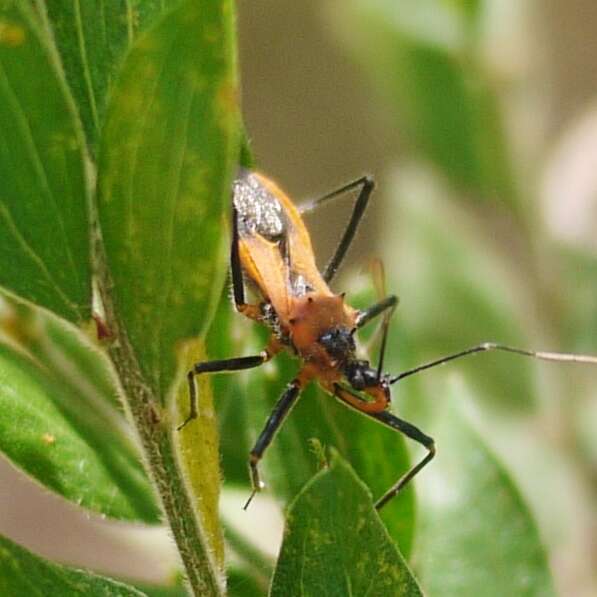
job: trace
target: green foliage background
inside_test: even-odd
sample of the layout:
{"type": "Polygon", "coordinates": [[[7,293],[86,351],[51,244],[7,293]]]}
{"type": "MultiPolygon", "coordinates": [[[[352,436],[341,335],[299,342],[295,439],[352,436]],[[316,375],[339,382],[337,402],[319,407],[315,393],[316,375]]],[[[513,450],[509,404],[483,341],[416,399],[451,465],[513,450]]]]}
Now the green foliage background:
{"type": "MultiPolygon", "coordinates": [[[[260,351],[266,337],[233,313],[225,285],[229,188],[237,163],[249,160],[239,103],[234,6],[230,1],[2,1],[0,9],[0,449],[9,461],[40,485],[85,510],[124,523],[171,526],[188,573],[181,534],[195,532],[160,504],[162,473],[185,476],[189,507],[182,517],[197,524],[206,593],[238,595],[421,595],[551,595],[575,585],[589,594],[595,586],[581,531],[597,500],[590,480],[597,450],[590,423],[595,413],[596,372],[588,367],[537,364],[511,355],[482,355],[397,384],[392,408],[437,439],[439,455],[415,484],[377,516],[371,504],[422,453],[395,434],[342,407],[314,387],[307,391],[262,461],[267,490],[255,500],[266,505],[266,520],[283,510],[286,527],[276,563],[267,552],[276,551],[277,532],[267,524],[259,534],[273,537],[267,550],[249,532],[227,493],[249,492],[245,456],[297,362],[283,356],[261,370],[201,382],[202,418],[179,435],[172,431],[185,414],[184,372],[198,358],[223,358],[260,351]],[[119,400],[130,381],[109,340],[99,343],[93,323],[92,278],[100,285],[107,271],[111,282],[102,289],[115,314],[109,331],[131,349],[138,378],[154,398],[141,417],[132,396],[119,400]],[[576,558],[571,573],[554,566],[565,550],[576,558]],[[159,434],[157,462],[150,449],[155,428],[159,434]],[[223,480],[225,506],[218,516],[218,490],[223,480]],[[166,458],[171,445],[179,459],[166,458]]],[[[365,306],[375,299],[368,276],[356,273],[373,254],[385,258],[388,289],[403,299],[392,325],[386,364],[393,373],[487,339],[524,347],[597,354],[597,258],[590,237],[563,241],[556,226],[546,226],[546,203],[539,201],[545,148],[533,147],[513,123],[512,82],[500,75],[488,49],[494,25],[511,18],[495,12],[494,1],[351,0],[325,3],[326,37],[359,72],[370,94],[366,102],[381,114],[385,138],[401,138],[403,158],[386,157],[375,201],[382,205],[383,219],[371,217],[341,281],[352,305],[365,306]]],[[[176,564],[160,585],[99,576],[95,561],[85,563],[90,572],[53,563],[3,537],[0,552],[0,587],[2,594],[184,595],[188,589],[176,564]]],[[[256,163],[291,162],[296,178],[308,174],[294,159],[295,146],[269,159],[258,114],[251,105],[251,89],[261,89],[260,102],[271,136],[283,130],[261,82],[249,74],[243,82],[248,105],[244,118],[256,163]]],[[[321,221],[340,227],[349,207],[340,201],[334,214],[309,221],[325,250],[338,236],[333,226],[322,231],[321,221]]],[[[240,60],[252,46],[286,47],[272,32],[272,39],[255,38],[241,45],[240,60]]],[[[305,69],[326,68],[304,55],[305,69]]]]}

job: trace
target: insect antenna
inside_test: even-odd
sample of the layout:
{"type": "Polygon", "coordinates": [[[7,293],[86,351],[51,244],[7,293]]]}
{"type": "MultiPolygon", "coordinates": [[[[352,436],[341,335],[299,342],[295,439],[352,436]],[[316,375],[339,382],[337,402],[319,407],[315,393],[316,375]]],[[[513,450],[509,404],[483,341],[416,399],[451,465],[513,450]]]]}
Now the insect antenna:
{"type": "Polygon", "coordinates": [[[566,353],[535,351],[527,350],[490,342],[486,342],[464,350],[429,362],[407,370],[390,379],[390,385],[404,378],[451,361],[477,353],[498,350],[547,361],[570,362],[592,364],[597,365],[597,356],[566,353]]]}

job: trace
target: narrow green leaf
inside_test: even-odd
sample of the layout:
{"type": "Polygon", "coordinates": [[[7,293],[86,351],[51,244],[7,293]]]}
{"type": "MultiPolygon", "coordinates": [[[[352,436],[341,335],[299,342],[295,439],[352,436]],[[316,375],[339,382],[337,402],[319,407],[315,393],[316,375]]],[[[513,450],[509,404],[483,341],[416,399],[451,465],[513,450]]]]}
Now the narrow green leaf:
{"type": "Polygon", "coordinates": [[[476,21],[481,14],[485,3],[481,0],[447,0],[447,2],[453,5],[465,16],[473,23],[476,21]]]}
{"type": "MultiPolygon", "coordinates": [[[[187,483],[195,500],[195,508],[200,515],[202,530],[207,538],[213,555],[222,572],[224,568],[224,542],[219,517],[219,494],[220,490],[219,447],[218,429],[214,424],[215,416],[214,405],[209,378],[204,375],[196,378],[198,417],[182,429],[174,432],[174,443],[184,470],[187,483]]],[[[193,363],[206,361],[205,343],[201,340],[185,342],[181,355],[183,363],[188,363],[187,371],[193,363]]],[[[176,397],[178,421],[184,421],[189,412],[189,390],[185,375],[184,380],[178,387],[176,397]]]]}
{"type": "MultiPolygon", "coordinates": [[[[486,341],[491,341],[531,348],[526,331],[531,329],[526,301],[530,300],[522,266],[520,272],[512,268],[512,263],[491,244],[471,213],[450,203],[443,190],[439,190],[430,177],[404,168],[397,176],[394,195],[399,210],[387,220],[387,230],[391,232],[386,250],[391,289],[402,297],[397,314],[399,332],[389,337],[388,365],[396,371],[455,352],[486,341]],[[398,362],[396,358],[405,345],[410,343],[410,361],[398,362]]],[[[474,385],[480,401],[500,407],[504,410],[519,413],[532,407],[537,402],[532,374],[535,364],[527,359],[501,354],[483,354],[456,362],[441,369],[432,370],[420,375],[426,379],[434,379],[450,370],[464,371],[474,385]]]]}
{"type": "Polygon", "coordinates": [[[306,485],[289,509],[284,539],[269,595],[287,597],[295,595],[319,597],[342,595],[408,596],[421,594],[418,584],[391,540],[373,509],[370,494],[351,468],[335,453],[329,467],[319,473],[306,485]]]}
{"type": "Polygon", "coordinates": [[[141,597],[145,594],[130,586],[86,571],[59,565],[48,561],[20,547],[4,537],[0,537],[0,594],[8,596],[51,597],[88,597],[92,595],[101,595],[105,597],[141,597]]]}
{"type": "MultiPolygon", "coordinates": [[[[222,472],[226,482],[244,485],[248,482],[247,461],[250,447],[248,436],[248,418],[247,413],[251,400],[247,395],[242,373],[233,373],[228,375],[212,375],[211,381],[214,399],[214,405],[219,424],[221,462],[222,472]]],[[[243,333],[236,333],[235,324],[239,326],[251,326],[252,324],[235,312],[226,287],[209,330],[206,343],[209,359],[224,359],[246,354],[245,344],[242,340],[242,336],[247,337],[250,333],[246,327],[243,333]]]]}
{"type": "Polygon", "coordinates": [[[114,283],[113,296],[117,310],[146,377],[156,394],[164,398],[176,372],[175,348],[180,341],[205,333],[217,301],[226,271],[223,213],[228,197],[233,167],[238,156],[238,122],[231,3],[186,1],[169,13],[150,31],[139,36],[125,63],[112,95],[103,136],[99,167],[99,216],[104,238],[108,262],[114,283]]]}
{"type": "Polygon", "coordinates": [[[91,290],[90,275],[87,208],[88,194],[82,136],[71,100],[42,34],[26,3],[7,0],[0,5],[0,181],[0,253],[3,257],[0,272],[0,285],[10,292],[76,322],[89,316],[91,290]]]}
{"type": "Polygon", "coordinates": [[[555,595],[547,559],[535,522],[513,481],[479,435],[466,422],[457,406],[467,395],[461,388],[455,388],[445,400],[454,406],[442,409],[441,424],[434,430],[439,454],[421,477],[421,523],[415,556],[422,586],[430,595],[455,596],[555,595]]]}
{"type": "Polygon", "coordinates": [[[70,388],[59,382],[44,368],[9,346],[0,343],[0,448],[13,463],[45,486],[73,502],[105,515],[125,520],[157,522],[159,514],[153,498],[153,491],[139,465],[137,451],[116,418],[112,420],[99,410],[93,410],[70,388]]]}
{"type": "Polygon", "coordinates": [[[264,587],[259,583],[249,574],[245,571],[234,568],[228,572],[228,580],[227,584],[229,597],[262,597],[265,593],[264,587]]]}
{"type": "Polygon", "coordinates": [[[343,5],[341,25],[344,39],[388,100],[396,120],[396,131],[455,184],[477,199],[497,199],[514,206],[518,200],[498,97],[478,44],[480,37],[474,25],[479,9],[476,2],[417,0],[353,0],[343,5]]]}
{"type": "MultiPolygon", "coordinates": [[[[226,525],[226,540],[234,555],[232,559],[236,562],[233,567],[239,574],[252,579],[251,584],[261,585],[262,593],[266,590],[273,572],[273,560],[245,536],[230,525],[226,525]]],[[[229,581],[228,586],[230,591],[231,585],[229,581]]]]}
{"type": "Polygon", "coordinates": [[[126,579],[122,579],[122,582],[126,582],[128,584],[134,584],[135,588],[143,593],[147,597],[189,597],[189,593],[186,587],[183,579],[181,575],[179,575],[167,585],[158,585],[134,581],[129,581],[126,579]]]}
{"type": "Polygon", "coordinates": [[[245,168],[249,169],[253,169],[255,165],[255,161],[252,154],[250,140],[245,129],[244,128],[241,136],[239,158],[239,164],[245,168]]]}
{"type": "MultiPolygon", "coordinates": [[[[140,1],[112,0],[45,0],[39,11],[45,10],[53,31],[55,41],[62,60],[63,67],[81,116],[90,146],[95,148],[105,114],[106,103],[119,65],[123,56],[139,32],[143,30],[167,7],[174,4],[174,0],[148,0],[140,1]]],[[[33,0],[39,4],[40,0],[33,0]]]]}
{"type": "Polygon", "coordinates": [[[570,352],[587,353],[595,353],[596,349],[595,342],[597,335],[597,312],[595,308],[594,299],[597,294],[597,258],[594,254],[586,253],[577,249],[563,249],[559,246],[560,250],[557,255],[551,255],[547,258],[552,262],[557,259],[557,270],[562,275],[556,290],[557,304],[562,306],[562,328],[563,344],[570,352]],[[575,288],[575,292],[569,292],[570,288],[575,288]]]}

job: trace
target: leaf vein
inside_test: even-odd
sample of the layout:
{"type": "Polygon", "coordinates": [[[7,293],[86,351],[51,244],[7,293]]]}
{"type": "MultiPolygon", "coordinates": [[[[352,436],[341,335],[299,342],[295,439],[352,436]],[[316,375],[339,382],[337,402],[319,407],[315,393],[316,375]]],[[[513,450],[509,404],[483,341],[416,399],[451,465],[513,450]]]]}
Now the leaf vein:
{"type": "Polygon", "coordinates": [[[29,244],[20,232],[4,202],[0,202],[0,214],[5,220],[7,225],[7,229],[12,235],[23,250],[26,255],[34,262],[56,293],[71,310],[76,314],[78,314],[77,306],[69,300],[60,287],[54,280],[47,268],[43,260],[29,244]]]}
{"type": "Polygon", "coordinates": [[[134,10],[131,3],[131,0],[126,0],[126,18],[127,30],[129,46],[132,45],[134,38],[134,10]]]}
{"type": "Polygon", "coordinates": [[[83,26],[80,4],[80,0],[74,0],[75,23],[80,54],[83,68],[83,75],[86,86],[88,90],[88,94],[92,116],[96,130],[99,130],[99,119],[97,109],[95,92],[93,88],[93,83],[89,66],[89,62],[87,54],[86,41],[83,26]]]}
{"type": "Polygon", "coordinates": [[[62,236],[64,240],[64,245],[72,270],[73,276],[78,278],[79,274],[73,254],[65,228],[62,212],[59,208],[54,194],[52,190],[44,164],[39,153],[33,133],[25,111],[21,105],[17,95],[13,89],[6,73],[0,63],[0,76],[8,99],[11,105],[11,110],[23,133],[23,140],[27,151],[30,155],[31,163],[36,173],[39,180],[40,186],[49,201],[53,204],[57,222],[62,236]]]}

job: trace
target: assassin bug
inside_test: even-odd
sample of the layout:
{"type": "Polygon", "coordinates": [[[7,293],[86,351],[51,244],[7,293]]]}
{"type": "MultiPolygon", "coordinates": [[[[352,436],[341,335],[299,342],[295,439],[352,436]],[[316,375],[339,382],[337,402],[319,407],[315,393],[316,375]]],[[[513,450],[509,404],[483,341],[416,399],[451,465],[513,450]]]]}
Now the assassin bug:
{"type": "Polygon", "coordinates": [[[382,371],[390,315],[397,305],[397,296],[389,295],[365,310],[357,310],[346,304],[343,294],[335,294],[329,287],[353,240],[374,188],[374,181],[368,177],[360,178],[299,209],[291,201],[273,182],[259,173],[241,169],[233,185],[232,202],[232,237],[230,260],[234,303],[238,312],[269,327],[272,333],[266,348],[258,355],[197,363],[188,373],[190,412],[180,429],[197,416],[196,376],[201,374],[236,371],[261,366],[285,348],[295,354],[304,363],[296,377],[288,385],[272,411],[249,456],[252,492],[245,505],[245,510],[262,485],[257,464],[308,382],[316,380],[323,389],[346,405],[419,443],[427,449],[427,454],[382,495],[374,505],[379,510],[398,493],[435,455],[435,441],[413,425],[389,412],[391,385],[404,378],[441,364],[479,352],[498,350],[546,360],[597,363],[597,357],[558,353],[536,352],[493,343],[484,343],[421,365],[394,376],[382,371]],[[350,218],[336,250],[322,273],[317,269],[309,235],[300,215],[335,197],[359,189],[358,195],[350,218]],[[355,332],[380,315],[384,315],[379,363],[376,367],[356,356],[355,332]],[[255,304],[247,303],[245,297],[246,282],[262,298],[255,304]]]}

